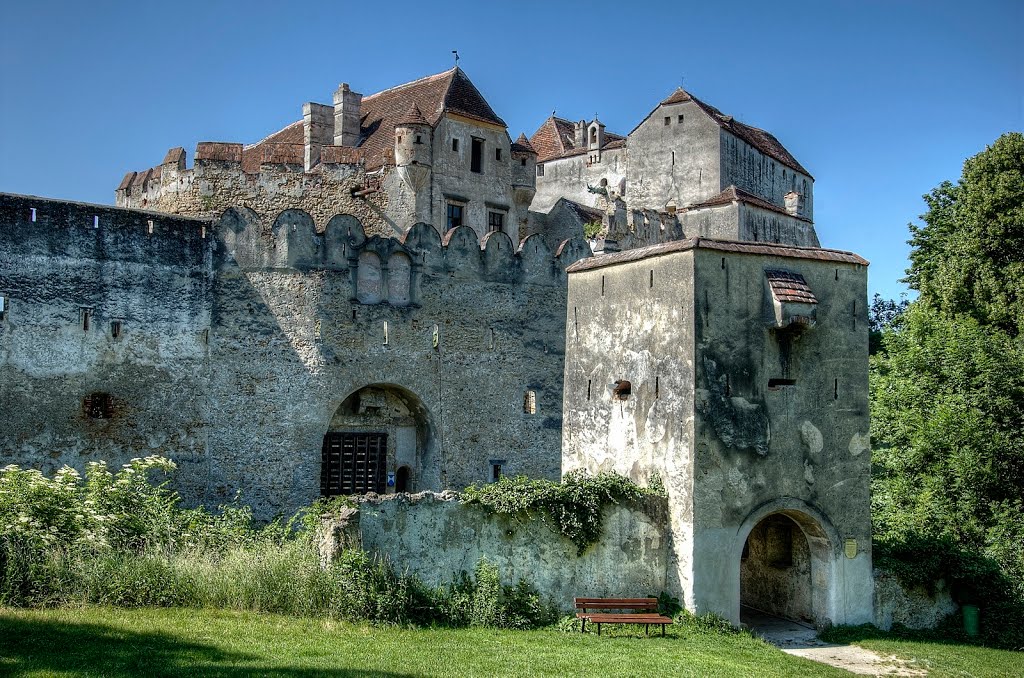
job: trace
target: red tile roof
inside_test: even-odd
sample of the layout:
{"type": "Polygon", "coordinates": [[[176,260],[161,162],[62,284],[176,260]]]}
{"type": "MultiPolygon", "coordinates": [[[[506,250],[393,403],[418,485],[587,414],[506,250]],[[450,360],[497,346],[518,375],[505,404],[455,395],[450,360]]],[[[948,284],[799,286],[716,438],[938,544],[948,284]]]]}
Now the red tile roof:
{"type": "Polygon", "coordinates": [[[678,88],[658,106],[679,103],[692,102],[708,115],[719,126],[758,150],[781,163],[810,177],[810,173],[803,167],[773,135],[766,131],[740,122],[693,96],[681,88],[678,88]]]}
{"type": "Polygon", "coordinates": [[[811,223],[811,221],[805,217],[792,214],[782,207],[753,194],[738,188],[734,185],[730,186],[720,193],[704,201],[686,207],[685,211],[694,210],[731,204],[733,202],[740,202],[787,216],[811,223]]]}
{"type": "Polygon", "coordinates": [[[514,153],[527,153],[537,155],[537,154],[534,148],[526,137],[524,133],[521,133],[517,139],[511,144],[511,151],[514,153]]]}
{"type": "Polygon", "coordinates": [[[780,270],[766,270],[765,272],[773,295],[777,301],[817,304],[817,299],[801,274],[780,270]]]}
{"type": "MultiPolygon", "coordinates": [[[[587,146],[575,147],[575,123],[564,119],[551,116],[541,125],[529,140],[538,153],[538,162],[544,162],[559,158],[585,154],[588,150],[587,146]]],[[[604,138],[605,142],[601,150],[607,150],[624,147],[626,142],[625,137],[605,130],[604,138]]]]}
{"type": "Polygon", "coordinates": [[[544,162],[550,159],[560,157],[564,154],[567,148],[572,148],[574,143],[574,122],[551,116],[540,126],[530,138],[530,143],[538,154],[538,162],[544,162]]]}
{"type": "MultiPolygon", "coordinates": [[[[414,106],[418,109],[425,123],[435,127],[444,113],[451,113],[483,122],[507,127],[460,68],[455,68],[361,98],[361,135],[358,147],[369,170],[393,162],[394,126],[405,119],[414,106]]],[[[261,153],[257,150],[260,145],[278,143],[304,143],[303,124],[301,120],[245,148],[243,168],[246,172],[258,172],[261,153]]],[[[345,155],[340,153],[330,156],[336,159],[345,155]]]]}
{"type": "Polygon", "coordinates": [[[242,168],[245,173],[258,173],[264,156],[263,151],[264,147],[271,144],[304,144],[304,132],[303,121],[300,120],[266,137],[259,142],[244,147],[242,151],[242,168]]]}
{"type": "Polygon", "coordinates": [[[748,254],[804,259],[810,259],[864,265],[869,265],[868,261],[853,253],[844,251],[819,248],[811,248],[765,243],[754,243],[717,240],[699,237],[689,239],[673,241],[580,260],[566,269],[569,273],[600,268],[626,262],[638,261],[650,257],[691,250],[699,248],[748,254]]]}

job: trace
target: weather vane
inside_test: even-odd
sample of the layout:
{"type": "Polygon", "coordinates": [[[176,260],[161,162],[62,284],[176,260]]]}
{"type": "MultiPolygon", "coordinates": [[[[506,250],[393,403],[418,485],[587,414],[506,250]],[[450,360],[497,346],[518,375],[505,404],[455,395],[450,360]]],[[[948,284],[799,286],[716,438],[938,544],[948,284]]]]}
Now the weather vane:
{"type": "Polygon", "coordinates": [[[452,50],[452,54],[454,55],[455,64],[457,68],[459,61],[459,55],[457,50],[452,50]]]}

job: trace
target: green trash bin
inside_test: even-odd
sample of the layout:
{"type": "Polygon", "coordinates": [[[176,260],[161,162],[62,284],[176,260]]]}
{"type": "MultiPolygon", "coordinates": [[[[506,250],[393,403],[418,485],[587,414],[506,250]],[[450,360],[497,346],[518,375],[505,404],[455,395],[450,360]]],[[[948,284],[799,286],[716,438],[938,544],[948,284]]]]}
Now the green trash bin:
{"type": "Polygon", "coordinates": [[[974,605],[963,605],[962,610],[964,630],[969,637],[976,637],[979,633],[979,608],[974,605]]]}

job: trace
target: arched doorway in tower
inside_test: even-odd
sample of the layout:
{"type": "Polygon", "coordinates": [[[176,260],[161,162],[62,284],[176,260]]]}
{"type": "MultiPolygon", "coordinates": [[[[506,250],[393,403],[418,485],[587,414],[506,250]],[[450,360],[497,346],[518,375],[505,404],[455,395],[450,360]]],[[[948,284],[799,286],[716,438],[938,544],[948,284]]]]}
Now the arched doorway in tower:
{"type": "Polygon", "coordinates": [[[429,479],[439,474],[429,414],[420,399],[405,388],[388,384],[373,384],[361,388],[346,397],[333,416],[323,439],[320,482],[321,496],[328,496],[436,489],[429,479]]]}
{"type": "Polygon", "coordinates": [[[799,525],[785,514],[777,513],[766,517],[756,524],[747,537],[741,556],[740,567],[740,601],[742,607],[796,621],[814,623],[810,547],[799,525]]]}
{"type": "Polygon", "coordinates": [[[835,591],[838,583],[836,574],[840,556],[838,533],[824,514],[801,500],[790,497],[784,497],[754,510],[743,522],[737,535],[740,540],[734,552],[739,559],[739,618],[746,623],[756,626],[759,622],[753,619],[757,615],[782,618],[821,627],[845,618],[845,610],[839,608],[835,591]]]}

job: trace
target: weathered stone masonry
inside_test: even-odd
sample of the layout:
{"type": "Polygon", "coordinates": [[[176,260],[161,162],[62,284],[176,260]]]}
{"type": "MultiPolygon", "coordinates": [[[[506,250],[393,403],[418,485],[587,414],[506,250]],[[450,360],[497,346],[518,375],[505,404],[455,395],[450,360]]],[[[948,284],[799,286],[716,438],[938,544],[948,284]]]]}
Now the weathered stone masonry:
{"type": "Polygon", "coordinates": [[[535,309],[564,307],[566,265],[590,253],[585,243],[568,241],[554,254],[535,236],[516,246],[501,232],[480,243],[472,229],[453,229],[444,240],[428,225],[414,226],[402,241],[364,235],[358,219],[339,214],[320,227],[302,210],[286,210],[270,223],[243,209],[231,209],[215,222],[3,194],[0,200],[0,289],[10,308],[3,321],[2,397],[16,415],[4,419],[0,440],[4,460],[46,470],[102,458],[115,462],[146,453],[167,454],[182,466],[176,481],[188,500],[217,504],[239,493],[264,516],[294,510],[319,496],[323,438],[332,425],[389,431],[387,471],[410,467],[410,489],[440,489],[489,480],[498,461],[505,473],[558,478],[564,319],[535,309]],[[110,394],[115,406],[109,418],[92,419],[82,403],[93,392],[110,394]],[[524,395],[533,393],[534,412],[524,412],[524,395]],[[109,322],[122,321],[120,337],[112,338],[109,322]],[[82,308],[91,309],[89,329],[83,329],[82,308]]]}

